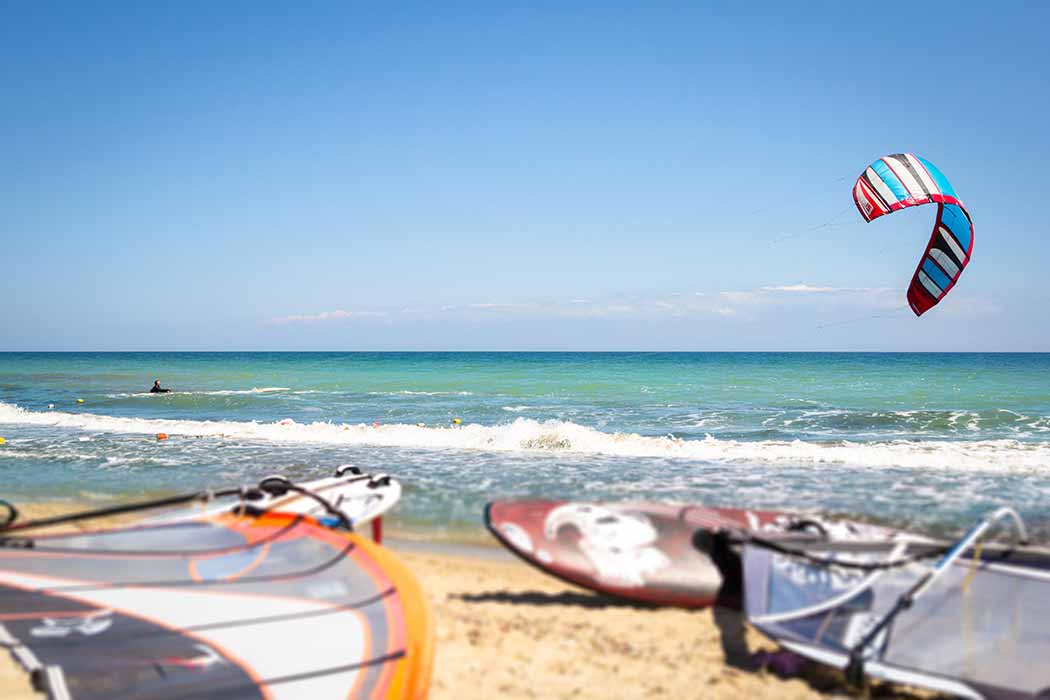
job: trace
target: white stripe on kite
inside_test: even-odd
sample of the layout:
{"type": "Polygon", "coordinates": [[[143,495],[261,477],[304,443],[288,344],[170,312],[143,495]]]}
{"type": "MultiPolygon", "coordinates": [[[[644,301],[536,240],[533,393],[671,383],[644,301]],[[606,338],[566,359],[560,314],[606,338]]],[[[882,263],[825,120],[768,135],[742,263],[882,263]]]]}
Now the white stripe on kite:
{"type": "Polygon", "coordinates": [[[888,205],[899,201],[897,197],[876,172],[869,166],[866,173],[869,184],[873,184],[879,194],[888,205]]]}
{"type": "Polygon", "coordinates": [[[942,237],[956,256],[959,261],[964,265],[967,264],[966,255],[955,238],[945,226],[941,225],[938,228],[942,237]]]}
{"type": "Polygon", "coordinates": [[[938,248],[931,248],[929,252],[930,257],[934,259],[948,275],[950,279],[954,279],[958,276],[960,269],[948,255],[938,248]]]}
{"type": "Polygon", "coordinates": [[[881,204],[872,204],[876,198],[869,190],[863,179],[858,179],[854,191],[854,196],[863,218],[870,222],[872,219],[873,215],[880,213],[883,208],[881,204]]]}
{"type": "Polygon", "coordinates": [[[918,278],[920,282],[933,297],[937,299],[941,296],[942,291],[929,277],[924,271],[920,270],[918,274],[918,278]]]}
{"type": "Polygon", "coordinates": [[[895,158],[891,156],[887,156],[882,159],[887,164],[913,197],[925,197],[924,192],[920,184],[911,174],[905,165],[895,158]]]}
{"type": "Polygon", "coordinates": [[[926,188],[932,194],[940,194],[940,190],[928,173],[925,168],[914,155],[909,153],[904,154],[926,188]]]}

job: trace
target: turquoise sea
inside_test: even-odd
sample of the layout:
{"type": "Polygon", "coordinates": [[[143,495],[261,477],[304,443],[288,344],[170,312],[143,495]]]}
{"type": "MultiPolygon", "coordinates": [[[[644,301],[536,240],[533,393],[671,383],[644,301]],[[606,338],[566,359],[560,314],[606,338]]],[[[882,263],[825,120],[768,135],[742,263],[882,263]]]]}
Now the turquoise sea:
{"type": "Polygon", "coordinates": [[[1050,354],[520,353],[2,353],[0,359],[1,498],[101,502],[246,482],[277,472],[304,479],[324,476],[342,462],[395,475],[405,486],[394,520],[398,526],[432,534],[459,535],[478,531],[486,500],[527,495],[587,499],[651,499],[797,509],[854,516],[940,534],[956,532],[996,504],[1015,505],[1044,540],[1050,540],[1050,354]],[[178,391],[163,396],[146,393],[155,378],[178,391]]]}

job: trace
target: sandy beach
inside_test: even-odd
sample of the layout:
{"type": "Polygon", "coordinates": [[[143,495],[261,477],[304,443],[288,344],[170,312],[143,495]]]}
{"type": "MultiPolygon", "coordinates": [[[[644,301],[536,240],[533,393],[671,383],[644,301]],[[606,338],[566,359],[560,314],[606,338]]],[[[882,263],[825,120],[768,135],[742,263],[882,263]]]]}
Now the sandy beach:
{"type": "MultiPolygon", "coordinates": [[[[783,681],[768,674],[746,672],[726,662],[726,650],[713,612],[647,608],[595,595],[542,574],[518,562],[408,551],[402,555],[427,584],[438,622],[435,670],[431,698],[438,700],[466,697],[490,698],[737,697],[802,698],[818,695],[800,680],[783,681]]],[[[727,642],[733,661],[744,661],[746,640],[738,637],[727,642]]],[[[732,623],[740,623],[733,614],[721,614],[732,623]]]]}
{"type": "MultiPolygon", "coordinates": [[[[434,700],[461,698],[595,698],[812,698],[852,694],[838,674],[808,664],[797,677],[783,678],[756,663],[756,653],[775,651],[775,647],[752,631],[746,631],[738,614],[723,610],[687,610],[649,608],[592,594],[540,573],[518,561],[492,557],[423,552],[395,544],[395,548],[418,575],[430,594],[438,626],[434,677],[430,697],[434,700]]],[[[916,697],[900,688],[876,684],[871,691],[875,697],[916,697]]]]}
{"type": "Polygon", "coordinates": [[[867,679],[866,673],[965,697],[1049,697],[1050,532],[1050,220],[1039,207],[1050,148],[1050,0],[1006,4],[900,3],[707,2],[22,2],[4,4],[0,155],[0,439],[0,700],[610,700],[934,698],[932,691],[867,679]],[[15,505],[26,519],[118,510],[117,519],[81,521],[48,542],[38,521],[13,530],[15,505]],[[926,80],[903,79],[923,57],[926,80]]]}
{"type": "MultiPolygon", "coordinates": [[[[789,679],[761,666],[761,653],[775,651],[775,647],[752,631],[746,631],[738,614],[723,610],[691,611],[640,606],[597,595],[542,574],[494,547],[434,544],[399,538],[387,543],[413,570],[428,592],[436,621],[436,654],[430,698],[440,700],[471,698],[564,698],[573,700],[619,698],[809,698],[857,694],[845,686],[840,675],[809,664],[789,679]]],[[[6,654],[0,664],[0,697],[15,700],[43,697],[32,692],[28,677],[6,654]]],[[[899,688],[877,684],[871,691],[875,697],[916,697],[899,688]]],[[[71,509],[67,505],[26,507],[25,515],[38,516],[71,509]]]]}

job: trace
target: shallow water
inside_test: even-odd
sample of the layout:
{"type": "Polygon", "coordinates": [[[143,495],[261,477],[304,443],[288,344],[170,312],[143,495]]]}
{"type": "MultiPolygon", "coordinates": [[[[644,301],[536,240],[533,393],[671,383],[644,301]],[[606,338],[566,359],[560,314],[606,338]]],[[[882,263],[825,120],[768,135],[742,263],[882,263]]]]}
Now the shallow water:
{"type": "Polygon", "coordinates": [[[457,533],[477,527],[485,500],[525,495],[577,498],[644,498],[835,512],[940,533],[955,532],[993,505],[1014,504],[1041,533],[1050,534],[1050,354],[529,353],[0,353],[0,457],[7,498],[29,500],[106,500],[252,480],[275,471],[302,478],[320,476],[344,461],[395,474],[406,487],[396,519],[401,527],[457,533]],[[156,377],[178,393],[151,396],[147,390],[156,377]]]}

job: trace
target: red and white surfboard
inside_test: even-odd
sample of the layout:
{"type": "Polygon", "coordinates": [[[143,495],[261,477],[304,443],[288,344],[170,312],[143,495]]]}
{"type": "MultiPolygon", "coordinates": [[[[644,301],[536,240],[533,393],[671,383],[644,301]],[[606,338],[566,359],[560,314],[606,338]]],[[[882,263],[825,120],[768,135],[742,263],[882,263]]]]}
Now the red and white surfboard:
{"type": "MultiPolygon", "coordinates": [[[[699,609],[717,603],[739,607],[739,563],[732,552],[720,551],[710,538],[702,539],[703,535],[725,530],[744,530],[785,533],[800,519],[796,515],[774,511],[647,503],[594,503],[553,500],[494,501],[486,506],[485,526],[507,548],[533,566],[562,580],[594,591],[639,602],[699,609]]],[[[865,539],[881,539],[891,536],[891,529],[838,521],[834,526],[846,529],[865,539]]]]}

